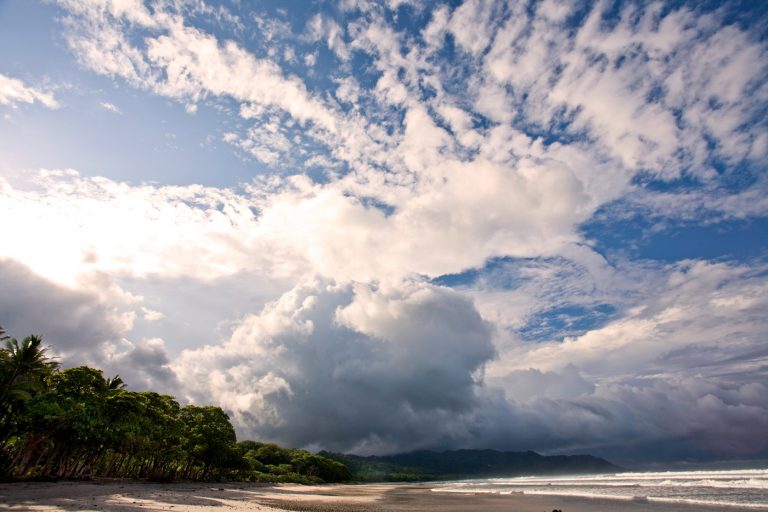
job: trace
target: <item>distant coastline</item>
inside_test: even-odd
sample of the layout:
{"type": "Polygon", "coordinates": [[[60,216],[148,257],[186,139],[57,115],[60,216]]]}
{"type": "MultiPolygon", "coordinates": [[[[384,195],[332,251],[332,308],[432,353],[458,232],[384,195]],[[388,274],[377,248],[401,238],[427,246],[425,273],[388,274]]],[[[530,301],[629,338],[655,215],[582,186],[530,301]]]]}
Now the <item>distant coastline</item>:
{"type": "Polygon", "coordinates": [[[356,480],[367,482],[417,482],[492,477],[507,477],[529,475],[593,474],[619,472],[627,470],[604,459],[588,455],[560,455],[544,456],[532,451],[516,452],[508,452],[489,449],[481,450],[466,449],[462,450],[432,451],[423,450],[384,456],[360,456],[327,452],[320,452],[321,456],[339,461],[351,470],[356,480]]]}

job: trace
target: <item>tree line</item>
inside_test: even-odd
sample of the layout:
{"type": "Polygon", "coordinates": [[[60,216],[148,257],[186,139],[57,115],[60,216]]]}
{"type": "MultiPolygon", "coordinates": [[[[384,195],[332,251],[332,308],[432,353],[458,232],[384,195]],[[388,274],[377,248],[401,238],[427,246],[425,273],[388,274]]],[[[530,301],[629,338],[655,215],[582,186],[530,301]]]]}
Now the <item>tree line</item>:
{"type": "Polygon", "coordinates": [[[64,369],[48,355],[40,336],[29,336],[20,341],[9,337],[0,326],[0,339],[4,346],[0,351],[0,479],[40,479],[132,478],[165,481],[177,479],[316,483],[349,481],[353,475],[343,463],[302,450],[284,448],[273,444],[250,441],[237,442],[235,431],[225,411],[215,406],[180,405],[174,397],[149,391],[141,392],[129,390],[119,376],[105,378],[101,370],[86,366],[64,369]]]}

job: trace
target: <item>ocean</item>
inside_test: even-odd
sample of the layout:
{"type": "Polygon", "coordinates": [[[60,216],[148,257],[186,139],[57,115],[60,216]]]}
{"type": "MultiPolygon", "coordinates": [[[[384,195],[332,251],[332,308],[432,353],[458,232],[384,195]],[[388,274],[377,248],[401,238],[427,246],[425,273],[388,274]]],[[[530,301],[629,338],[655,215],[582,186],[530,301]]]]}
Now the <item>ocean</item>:
{"type": "Polygon", "coordinates": [[[617,500],[668,503],[712,505],[768,510],[768,469],[751,469],[747,470],[644,472],[575,476],[499,478],[450,482],[434,487],[435,492],[486,493],[511,494],[515,493],[608,498],[617,500]]]}

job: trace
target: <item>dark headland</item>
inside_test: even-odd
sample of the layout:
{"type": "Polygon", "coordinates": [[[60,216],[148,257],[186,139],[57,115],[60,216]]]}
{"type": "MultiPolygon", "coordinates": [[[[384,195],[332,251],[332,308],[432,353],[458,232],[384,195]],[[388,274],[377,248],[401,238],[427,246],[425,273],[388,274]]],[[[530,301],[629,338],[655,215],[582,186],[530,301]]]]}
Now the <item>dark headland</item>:
{"type": "Polygon", "coordinates": [[[360,481],[429,481],[492,477],[510,477],[519,476],[609,473],[624,471],[621,467],[615,465],[604,459],[588,455],[566,455],[544,456],[532,451],[518,452],[507,452],[488,449],[484,450],[463,449],[438,452],[425,450],[384,456],[360,456],[327,452],[319,453],[325,457],[335,459],[345,464],[360,481]]]}

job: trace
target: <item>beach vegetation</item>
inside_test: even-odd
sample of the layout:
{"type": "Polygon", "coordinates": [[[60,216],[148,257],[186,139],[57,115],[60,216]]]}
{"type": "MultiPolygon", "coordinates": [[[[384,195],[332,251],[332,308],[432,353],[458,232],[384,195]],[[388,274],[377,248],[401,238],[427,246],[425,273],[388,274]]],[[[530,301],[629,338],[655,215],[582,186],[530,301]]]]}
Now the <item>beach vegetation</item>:
{"type": "Polygon", "coordinates": [[[343,463],[302,450],[249,440],[237,442],[235,430],[224,410],[216,406],[182,405],[172,396],[149,391],[131,391],[120,376],[105,378],[101,370],[85,366],[64,369],[49,356],[40,336],[29,336],[20,342],[8,336],[0,327],[0,430],[0,478],[7,480],[44,479],[132,478],[159,481],[183,480],[321,483],[349,481],[353,475],[343,463]]]}

